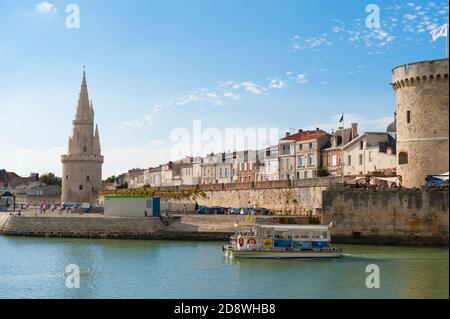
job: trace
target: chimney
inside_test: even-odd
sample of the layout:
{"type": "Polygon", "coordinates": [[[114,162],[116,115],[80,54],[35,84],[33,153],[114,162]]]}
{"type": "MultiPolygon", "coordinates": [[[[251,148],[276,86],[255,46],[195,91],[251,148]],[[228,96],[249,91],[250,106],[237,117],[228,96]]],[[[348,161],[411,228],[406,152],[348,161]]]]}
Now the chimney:
{"type": "Polygon", "coordinates": [[[317,127],[316,130],[317,131],[321,130],[317,127]]]}
{"type": "Polygon", "coordinates": [[[290,132],[286,132],[286,137],[289,137],[290,136],[290,132]]]}
{"type": "Polygon", "coordinates": [[[302,133],[303,131],[303,129],[298,129],[298,133],[302,133]]]}
{"type": "Polygon", "coordinates": [[[357,129],[358,125],[357,123],[352,123],[351,126],[351,139],[356,139],[354,138],[358,137],[358,133],[357,129]]]}

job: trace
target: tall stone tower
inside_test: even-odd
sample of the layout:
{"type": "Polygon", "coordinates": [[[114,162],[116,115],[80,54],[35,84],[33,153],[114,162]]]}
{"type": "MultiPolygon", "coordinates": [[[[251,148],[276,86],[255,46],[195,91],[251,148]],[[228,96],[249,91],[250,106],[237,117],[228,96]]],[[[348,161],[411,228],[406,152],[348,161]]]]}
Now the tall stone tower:
{"type": "Polygon", "coordinates": [[[425,184],[426,175],[435,175],[449,171],[449,91],[448,84],[449,66],[448,59],[410,63],[394,68],[392,72],[392,84],[397,97],[397,174],[402,177],[402,186],[407,187],[419,187],[425,184]]]}
{"type": "Polygon", "coordinates": [[[94,129],[94,112],[92,102],[89,101],[85,72],[83,72],[83,76],[76,115],[73,121],[73,132],[68,141],[68,154],[61,156],[62,168],[63,173],[62,178],[62,202],[67,202],[74,201],[84,203],[96,203],[102,184],[102,171],[103,157],[101,153],[98,125],[94,129]]]}

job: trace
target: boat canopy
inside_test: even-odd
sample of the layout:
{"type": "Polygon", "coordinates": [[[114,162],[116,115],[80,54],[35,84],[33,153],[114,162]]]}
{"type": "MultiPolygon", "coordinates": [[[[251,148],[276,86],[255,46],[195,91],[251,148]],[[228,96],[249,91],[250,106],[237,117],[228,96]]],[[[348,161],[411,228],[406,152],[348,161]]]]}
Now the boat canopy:
{"type": "Polygon", "coordinates": [[[268,228],[272,229],[276,231],[328,231],[329,227],[328,226],[320,225],[262,225],[259,227],[264,228],[268,228]]]}

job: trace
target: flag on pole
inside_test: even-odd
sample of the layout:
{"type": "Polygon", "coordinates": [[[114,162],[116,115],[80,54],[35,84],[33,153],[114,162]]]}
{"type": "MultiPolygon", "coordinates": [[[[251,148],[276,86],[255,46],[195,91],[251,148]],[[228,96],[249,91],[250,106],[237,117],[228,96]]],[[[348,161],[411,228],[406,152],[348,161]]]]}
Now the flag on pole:
{"type": "Polygon", "coordinates": [[[442,37],[447,37],[448,35],[448,25],[447,23],[435,29],[430,32],[432,36],[432,40],[435,41],[439,38],[442,37]]]}
{"type": "Polygon", "coordinates": [[[343,113],[340,119],[339,123],[342,123],[344,119],[344,115],[343,113]]]}

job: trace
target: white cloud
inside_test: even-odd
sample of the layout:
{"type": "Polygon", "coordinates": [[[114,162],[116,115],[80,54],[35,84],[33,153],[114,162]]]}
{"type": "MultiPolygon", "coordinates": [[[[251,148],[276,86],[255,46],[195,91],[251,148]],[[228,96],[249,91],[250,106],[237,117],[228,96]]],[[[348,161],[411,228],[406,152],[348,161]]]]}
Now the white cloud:
{"type": "Polygon", "coordinates": [[[233,100],[238,100],[240,97],[234,93],[232,92],[225,92],[223,95],[223,96],[233,100]]]}
{"type": "Polygon", "coordinates": [[[291,40],[291,44],[288,53],[294,53],[300,50],[308,49],[309,50],[318,50],[316,49],[325,45],[331,45],[332,43],[327,39],[328,35],[325,33],[319,36],[311,37],[302,41],[301,40],[299,36],[293,36],[291,40]]]}
{"type": "Polygon", "coordinates": [[[298,81],[296,82],[300,84],[304,84],[308,83],[308,80],[306,78],[306,74],[298,74],[296,80],[298,81]]]}
{"type": "Polygon", "coordinates": [[[268,86],[271,88],[279,89],[283,89],[287,87],[287,82],[277,78],[270,80],[268,86]]]}
{"type": "Polygon", "coordinates": [[[257,95],[259,95],[263,93],[264,89],[263,87],[257,84],[247,81],[245,82],[243,82],[242,85],[245,89],[246,90],[251,93],[257,95]]]}
{"type": "Polygon", "coordinates": [[[405,19],[411,21],[416,19],[417,17],[416,15],[410,14],[406,14],[402,17],[405,19]]]}
{"type": "Polygon", "coordinates": [[[42,14],[48,14],[52,15],[55,14],[57,9],[56,8],[54,4],[44,1],[39,3],[35,6],[35,10],[39,13],[42,14]]]}

